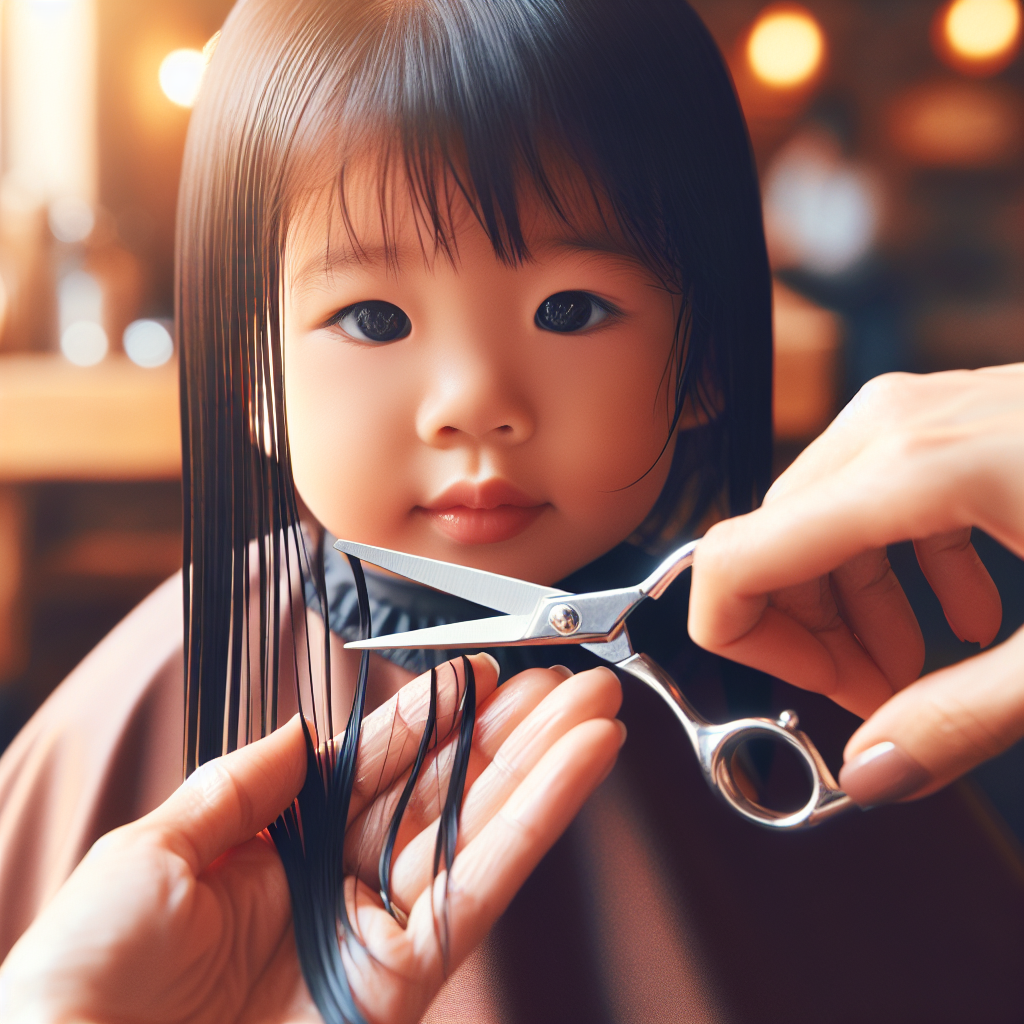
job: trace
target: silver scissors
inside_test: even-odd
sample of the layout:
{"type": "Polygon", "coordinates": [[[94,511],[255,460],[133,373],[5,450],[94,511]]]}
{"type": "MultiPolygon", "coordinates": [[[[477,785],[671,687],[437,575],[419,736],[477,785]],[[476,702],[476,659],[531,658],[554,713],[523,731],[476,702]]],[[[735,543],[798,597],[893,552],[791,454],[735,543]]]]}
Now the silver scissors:
{"type": "Polygon", "coordinates": [[[345,644],[348,649],[449,649],[550,644],[579,644],[602,659],[646,683],[664,699],[683,726],[709,785],[737,812],[750,821],[774,829],[809,828],[855,805],[837,784],[811,739],[799,729],[796,712],[783,711],[777,719],[750,717],[712,725],[697,712],[668,673],[652,659],[633,650],[626,626],[627,616],[647,598],[658,599],[682,572],[691,566],[697,542],[688,543],[667,557],[649,577],[634,587],[579,594],[463,566],[345,540],[336,541],[334,548],[427,586],[501,612],[503,615],[429,627],[345,644]],[[800,759],[812,787],[806,803],[795,811],[778,811],[758,803],[736,755],[752,739],[765,739],[788,745],[800,759]]]}

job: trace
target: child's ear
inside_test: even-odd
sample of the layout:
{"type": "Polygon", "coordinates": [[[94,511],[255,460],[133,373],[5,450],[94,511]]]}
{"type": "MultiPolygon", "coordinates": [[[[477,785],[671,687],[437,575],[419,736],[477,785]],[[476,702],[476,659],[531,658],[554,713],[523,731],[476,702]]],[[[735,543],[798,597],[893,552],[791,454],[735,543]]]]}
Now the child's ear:
{"type": "Polygon", "coordinates": [[[685,431],[708,425],[721,417],[725,410],[725,401],[724,394],[718,382],[710,371],[705,369],[694,385],[683,398],[682,408],[676,428],[677,435],[685,431]]]}
{"type": "MultiPolygon", "coordinates": [[[[717,348],[714,335],[700,339],[704,355],[698,378],[689,385],[687,393],[683,397],[681,410],[676,426],[676,436],[685,431],[708,425],[718,419],[725,411],[725,394],[713,364],[717,348]]],[[[694,289],[681,286],[672,289],[679,333],[666,374],[666,381],[671,391],[688,355],[688,350],[692,342],[692,318],[694,302],[694,289]]],[[[676,408],[670,411],[675,414],[676,408]]]]}

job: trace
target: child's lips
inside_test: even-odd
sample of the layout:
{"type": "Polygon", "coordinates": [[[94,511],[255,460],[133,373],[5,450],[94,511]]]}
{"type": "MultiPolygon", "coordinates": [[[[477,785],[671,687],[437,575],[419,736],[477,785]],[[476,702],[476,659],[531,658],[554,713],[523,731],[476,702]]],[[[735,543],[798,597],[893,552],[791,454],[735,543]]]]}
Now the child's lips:
{"type": "Polygon", "coordinates": [[[469,545],[496,543],[511,539],[521,533],[539,517],[550,505],[543,504],[531,506],[500,505],[490,509],[472,508],[462,505],[441,509],[420,509],[445,536],[457,543],[469,545]]]}
{"type": "Polygon", "coordinates": [[[428,517],[442,534],[457,543],[470,545],[496,543],[515,537],[535,521],[551,505],[536,500],[507,481],[499,479],[490,479],[481,482],[461,481],[449,487],[426,505],[418,507],[417,511],[428,517]]]}

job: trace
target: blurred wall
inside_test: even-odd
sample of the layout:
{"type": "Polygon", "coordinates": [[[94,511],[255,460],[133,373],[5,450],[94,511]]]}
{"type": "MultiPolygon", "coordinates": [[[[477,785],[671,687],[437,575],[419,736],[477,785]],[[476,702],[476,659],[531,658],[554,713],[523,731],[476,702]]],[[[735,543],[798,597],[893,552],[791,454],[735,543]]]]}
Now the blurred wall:
{"type": "Polygon", "coordinates": [[[802,295],[842,315],[846,335],[842,394],[847,397],[869,377],[893,369],[924,371],[1024,360],[1024,67],[1017,43],[1004,65],[950,66],[936,40],[947,5],[923,0],[818,0],[804,4],[825,35],[825,52],[821,68],[805,88],[767,89],[751,73],[745,45],[764,5],[748,0],[696,0],[695,5],[728,56],[748,120],[764,184],[770,188],[777,165],[788,159],[788,184],[798,176],[801,154],[794,152],[794,140],[804,144],[804,169],[816,159],[818,173],[831,173],[835,189],[818,193],[818,228],[827,233],[830,215],[851,216],[850,204],[841,203],[842,176],[859,176],[874,205],[875,236],[867,252],[840,268],[786,251],[773,227],[771,195],[766,204],[773,261],[781,278],[802,295]]]}
{"type": "Polygon", "coordinates": [[[126,247],[139,257],[146,269],[146,282],[139,315],[165,316],[173,311],[173,270],[174,226],[178,178],[190,110],[170,103],[161,91],[157,71],[164,56],[175,49],[189,47],[201,50],[223,21],[232,4],[226,0],[98,0],[99,74],[98,78],[99,190],[101,203],[108,210],[126,247]]]}

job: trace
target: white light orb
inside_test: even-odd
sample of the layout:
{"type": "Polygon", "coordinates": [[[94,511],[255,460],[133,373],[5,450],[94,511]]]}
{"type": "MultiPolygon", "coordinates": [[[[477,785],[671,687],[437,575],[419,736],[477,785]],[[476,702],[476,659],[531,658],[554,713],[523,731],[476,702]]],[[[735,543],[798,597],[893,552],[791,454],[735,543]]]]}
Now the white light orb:
{"type": "Polygon", "coordinates": [[[98,364],[105,356],[109,347],[106,333],[100,324],[88,321],[78,321],[67,326],[61,336],[60,345],[63,355],[73,364],[84,367],[98,364]]]}
{"type": "Polygon", "coordinates": [[[62,242],[73,243],[84,241],[92,232],[95,225],[95,214],[90,204],[81,198],[70,196],[60,198],[51,203],[48,210],[48,220],[51,231],[55,238],[62,242]]]}
{"type": "Polygon", "coordinates": [[[58,287],[58,306],[61,331],[72,324],[82,321],[103,322],[103,290],[99,281],[91,274],[83,270],[75,270],[65,275],[60,281],[58,287]]]}
{"type": "Polygon", "coordinates": [[[797,138],[779,152],[767,170],[763,195],[766,226],[770,234],[801,267],[816,274],[834,276],[850,270],[871,251],[877,237],[881,218],[881,198],[875,181],[866,169],[843,160],[822,141],[813,137],[797,138]]]}
{"type": "Polygon", "coordinates": [[[201,51],[189,48],[174,50],[164,58],[159,68],[159,83],[166,97],[172,102],[182,107],[191,108],[197,99],[208,60],[201,51]]]}
{"type": "Polygon", "coordinates": [[[167,363],[173,355],[173,340],[170,333],[163,324],[156,320],[142,319],[133,322],[126,328],[123,338],[124,351],[132,362],[142,367],[153,368],[167,363]]]}

